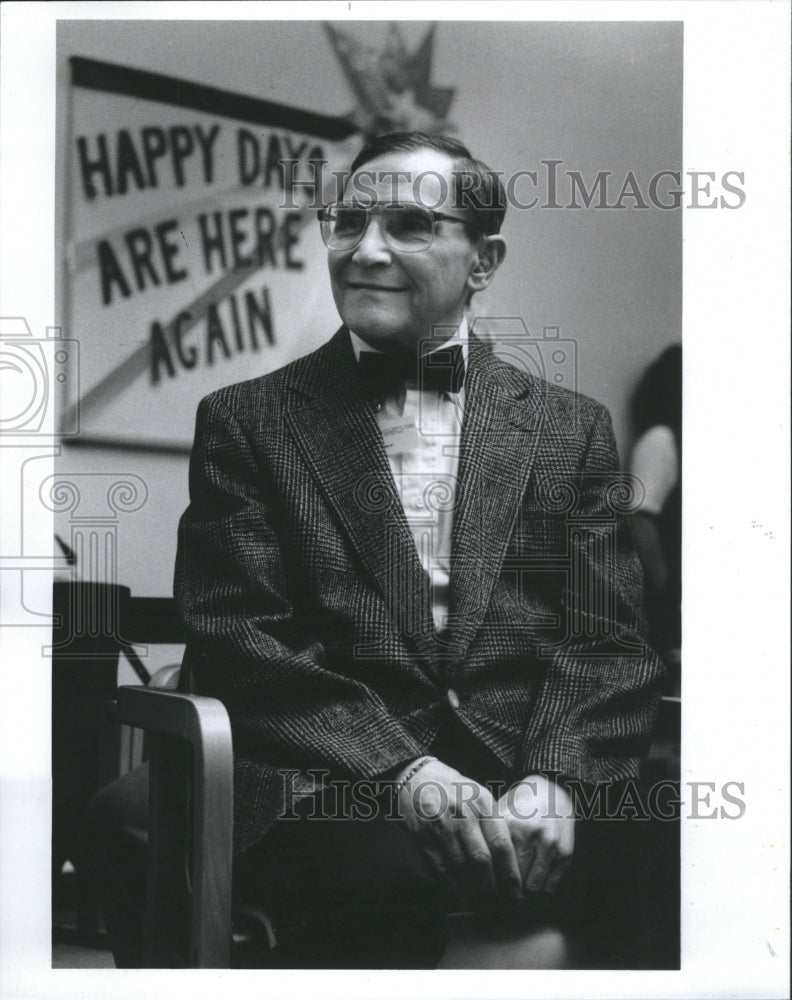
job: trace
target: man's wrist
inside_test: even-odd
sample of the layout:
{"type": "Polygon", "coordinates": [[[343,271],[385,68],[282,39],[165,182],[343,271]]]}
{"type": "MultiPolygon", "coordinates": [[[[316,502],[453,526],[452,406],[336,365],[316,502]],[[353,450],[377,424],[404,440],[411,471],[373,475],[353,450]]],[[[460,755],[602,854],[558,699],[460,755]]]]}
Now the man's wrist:
{"type": "Polygon", "coordinates": [[[394,778],[394,794],[398,794],[425,766],[437,760],[435,756],[425,755],[412,761],[399,772],[394,778]]]}
{"type": "Polygon", "coordinates": [[[414,764],[423,759],[427,755],[419,755],[404,759],[387,770],[378,775],[379,780],[383,782],[390,783],[399,781],[402,775],[414,764]]]}

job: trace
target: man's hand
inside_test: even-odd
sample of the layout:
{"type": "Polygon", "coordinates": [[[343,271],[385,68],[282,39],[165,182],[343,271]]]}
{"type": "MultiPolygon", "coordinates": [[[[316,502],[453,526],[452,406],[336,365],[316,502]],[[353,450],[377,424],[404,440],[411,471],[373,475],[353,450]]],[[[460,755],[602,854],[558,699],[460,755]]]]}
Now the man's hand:
{"type": "MultiPolygon", "coordinates": [[[[498,897],[516,899],[522,896],[522,879],[515,847],[504,813],[486,788],[436,759],[424,765],[398,792],[399,812],[418,839],[439,876],[462,896],[462,901],[472,904],[491,901],[498,897]]],[[[397,782],[412,769],[410,763],[396,777],[397,782]]]]}
{"type": "Polygon", "coordinates": [[[522,886],[526,892],[554,891],[571,861],[573,852],[575,822],[572,798],[564,788],[541,775],[531,775],[513,787],[498,801],[504,814],[519,864],[522,886]]]}

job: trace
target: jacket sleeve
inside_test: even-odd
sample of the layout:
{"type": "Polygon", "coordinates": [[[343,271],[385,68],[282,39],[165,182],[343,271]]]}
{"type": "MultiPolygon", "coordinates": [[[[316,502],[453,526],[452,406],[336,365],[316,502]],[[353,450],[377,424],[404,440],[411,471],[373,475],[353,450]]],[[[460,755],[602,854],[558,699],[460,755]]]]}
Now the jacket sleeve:
{"type": "Polygon", "coordinates": [[[327,768],[332,775],[372,778],[420,754],[423,750],[388,711],[383,701],[364,684],[327,669],[323,647],[302,629],[287,593],[278,528],[279,508],[276,484],[267,468],[258,463],[242,423],[217,393],[200,402],[190,469],[190,504],[180,523],[175,575],[175,594],[186,629],[185,663],[201,693],[220,698],[228,710],[234,734],[235,754],[280,768],[327,768]]]}
{"type": "Polygon", "coordinates": [[[642,572],[634,549],[628,516],[641,485],[619,471],[617,452],[609,414],[598,406],[579,475],[548,478],[540,487],[540,503],[561,523],[568,560],[567,583],[563,600],[565,623],[563,639],[554,646],[523,740],[522,771],[525,775],[549,770],[583,782],[614,781],[637,777],[639,764],[646,752],[657,711],[664,668],[656,653],[646,643],[642,591],[642,572]]]}

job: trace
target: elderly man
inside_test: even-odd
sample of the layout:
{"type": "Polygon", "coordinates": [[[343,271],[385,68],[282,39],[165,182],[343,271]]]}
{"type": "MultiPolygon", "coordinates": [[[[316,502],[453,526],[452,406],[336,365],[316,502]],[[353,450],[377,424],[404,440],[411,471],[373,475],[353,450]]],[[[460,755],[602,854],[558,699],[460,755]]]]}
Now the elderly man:
{"type": "Polygon", "coordinates": [[[344,324],[322,348],[268,375],[214,392],[199,407],[190,476],[191,501],[180,526],[175,589],[188,637],[183,672],[199,692],[222,699],[231,717],[235,759],[235,890],[262,900],[273,917],[280,965],[316,967],[555,964],[564,958],[546,937],[543,955],[533,950],[538,926],[576,918],[603,920],[608,894],[619,895],[612,837],[590,837],[575,815],[574,789],[634,779],[653,724],[661,666],[642,641],[640,576],[623,515],[608,506],[618,471],[608,413],[599,405],[499,361],[467,327],[471,298],[490,284],[505,256],[503,190],[497,176],[454,139],[402,132],[374,140],[353,162],[342,201],[319,212],[334,299],[344,324]],[[446,915],[473,914],[449,950],[446,915]]]}
{"type": "Polygon", "coordinates": [[[609,419],[600,405],[534,379],[497,359],[467,330],[466,307],[495,277],[507,249],[499,232],[506,205],[499,179],[454,139],[402,132],[375,140],[353,161],[343,201],[319,212],[333,293],[344,325],[324,347],[276,372],[214,393],[199,408],[191,475],[191,503],[181,523],[175,590],[187,628],[186,665],[198,690],[224,700],[234,727],[237,867],[270,903],[284,951],[313,964],[435,964],[443,953],[446,910],[530,913],[558,886],[574,852],[575,820],[570,784],[633,778],[653,720],[660,666],[640,640],[640,576],[622,524],[605,539],[614,516],[602,519],[617,463],[609,419]],[[573,490],[577,533],[572,531],[557,489],[573,490]]]}

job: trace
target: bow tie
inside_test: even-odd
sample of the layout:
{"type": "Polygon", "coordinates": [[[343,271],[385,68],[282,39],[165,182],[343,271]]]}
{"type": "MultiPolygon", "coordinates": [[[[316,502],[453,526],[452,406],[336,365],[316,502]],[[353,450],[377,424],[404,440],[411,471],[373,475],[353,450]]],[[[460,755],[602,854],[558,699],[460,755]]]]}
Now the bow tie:
{"type": "Polygon", "coordinates": [[[404,382],[411,379],[416,381],[419,389],[458,393],[463,385],[465,372],[464,359],[461,345],[454,344],[417,358],[413,356],[386,354],[362,351],[359,358],[359,371],[362,378],[373,387],[385,391],[392,390],[403,386],[404,382]]]}

